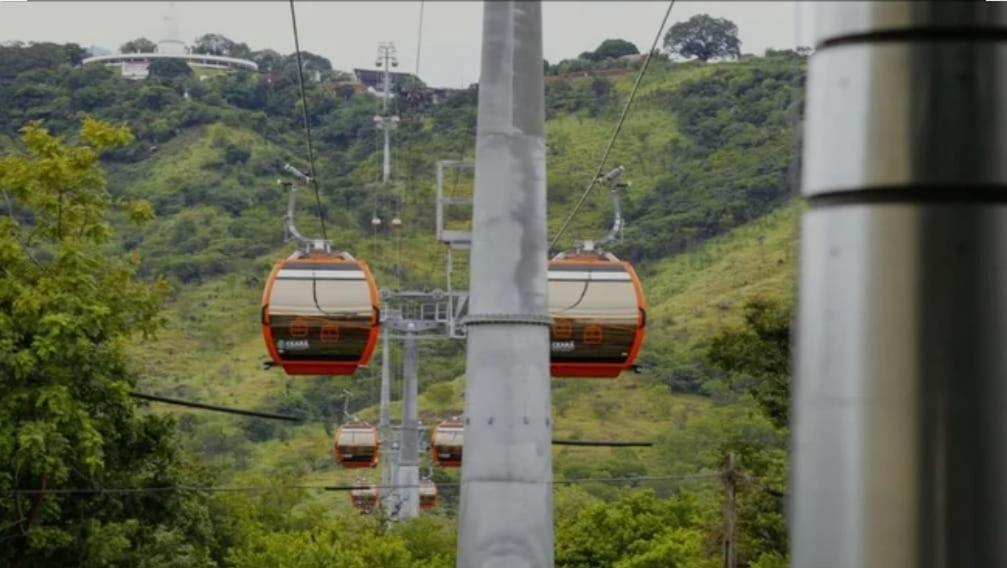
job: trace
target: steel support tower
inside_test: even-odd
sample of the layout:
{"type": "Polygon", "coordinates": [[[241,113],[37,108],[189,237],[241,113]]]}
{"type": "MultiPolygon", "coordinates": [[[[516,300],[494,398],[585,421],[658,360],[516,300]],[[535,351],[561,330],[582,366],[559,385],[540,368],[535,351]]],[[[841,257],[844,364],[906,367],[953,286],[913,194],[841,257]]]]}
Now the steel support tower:
{"type": "Polygon", "coordinates": [[[793,434],[792,565],[842,567],[1007,566],[1007,261],[1007,10],[992,2],[838,2],[818,6],[817,50],[810,62],[802,192],[809,202],[803,217],[793,434]]]}
{"type": "Polygon", "coordinates": [[[479,93],[469,310],[467,326],[465,439],[457,563],[458,567],[545,567],[553,565],[552,482],[549,352],[546,267],[547,263],[544,119],[541,4],[537,2],[493,1],[484,3],[483,44],[479,93]]]}

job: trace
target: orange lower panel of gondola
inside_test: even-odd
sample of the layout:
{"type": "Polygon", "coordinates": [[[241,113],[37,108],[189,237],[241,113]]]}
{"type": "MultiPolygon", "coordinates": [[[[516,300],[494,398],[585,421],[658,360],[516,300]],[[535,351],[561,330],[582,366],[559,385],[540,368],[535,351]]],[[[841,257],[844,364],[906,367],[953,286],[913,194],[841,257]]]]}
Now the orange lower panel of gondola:
{"type": "Polygon", "coordinates": [[[628,368],[626,364],[616,363],[601,364],[593,363],[553,363],[550,367],[551,376],[558,378],[615,378],[628,368]]]}

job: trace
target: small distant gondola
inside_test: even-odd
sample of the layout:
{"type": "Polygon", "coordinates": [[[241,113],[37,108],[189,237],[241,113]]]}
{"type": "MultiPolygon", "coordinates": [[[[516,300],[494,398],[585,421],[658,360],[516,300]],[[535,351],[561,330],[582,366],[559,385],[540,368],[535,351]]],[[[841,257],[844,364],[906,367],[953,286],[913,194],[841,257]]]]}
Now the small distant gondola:
{"type": "Polygon", "coordinates": [[[456,419],[442,421],[433,431],[431,438],[432,457],[434,462],[443,468],[461,468],[463,448],[463,433],[464,427],[462,423],[456,419]]]}
{"type": "Polygon", "coordinates": [[[435,508],[438,502],[438,489],[435,483],[429,479],[425,478],[420,481],[419,494],[419,504],[421,510],[427,510],[435,508]]]}
{"type": "Polygon", "coordinates": [[[337,460],[344,468],[370,468],[377,465],[379,458],[379,434],[377,428],[366,422],[351,422],[340,427],[335,434],[334,453],[337,460]]]}
{"type": "Polygon", "coordinates": [[[354,483],[354,487],[349,491],[351,502],[355,509],[363,513],[368,513],[374,511],[378,506],[380,498],[377,487],[373,484],[364,480],[358,480],[354,483]]]}

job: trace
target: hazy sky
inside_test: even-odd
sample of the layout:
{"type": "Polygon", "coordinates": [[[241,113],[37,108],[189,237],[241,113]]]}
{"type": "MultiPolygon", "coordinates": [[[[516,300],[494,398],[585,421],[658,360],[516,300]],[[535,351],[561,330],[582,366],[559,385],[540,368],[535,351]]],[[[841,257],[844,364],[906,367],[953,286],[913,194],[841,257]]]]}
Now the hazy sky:
{"type": "MultiPolygon", "coordinates": [[[[419,0],[390,2],[298,2],[296,6],[302,48],[328,57],[338,70],[373,66],[378,41],[396,42],[401,70],[415,71],[420,4],[419,0]]],[[[172,11],[169,2],[0,2],[0,40],[75,42],[85,46],[97,45],[113,50],[126,41],[142,35],[155,41],[164,38],[170,29],[164,18],[172,11]]],[[[633,41],[642,51],[649,47],[667,4],[662,1],[631,2],[580,1],[544,1],[544,56],[552,63],[596,47],[605,38],[618,37],[633,41]]],[[[420,77],[433,86],[462,86],[478,81],[482,3],[474,1],[424,2],[420,77]]],[[[294,51],[288,3],[283,1],[227,2],[190,1],[173,3],[178,37],[190,43],[201,34],[214,31],[256,49],[270,48],[285,54],[294,51]]],[[[767,48],[785,48],[806,44],[808,9],[794,2],[767,2],[679,1],[673,9],[669,25],[700,13],[732,19],[739,27],[743,51],[760,54],[767,48]]]]}

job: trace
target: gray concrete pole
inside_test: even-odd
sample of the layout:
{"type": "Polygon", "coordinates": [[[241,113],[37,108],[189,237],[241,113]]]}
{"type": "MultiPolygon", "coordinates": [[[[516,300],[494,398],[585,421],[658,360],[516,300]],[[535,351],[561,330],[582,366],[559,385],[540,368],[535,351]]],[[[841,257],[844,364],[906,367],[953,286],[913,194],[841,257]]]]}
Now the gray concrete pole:
{"type": "MultiPolygon", "coordinates": [[[[390,424],[390,394],[391,390],[390,363],[389,325],[386,321],[382,330],[382,359],[379,414],[379,425],[381,449],[381,487],[387,487],[392,485],[395,479],[393,472],[393,465],[394,453],[392,449],[392,434],[390,424]]],[[[394,506],[394,491],[381,489],[382,499],[386,512],[391,513],[394,506]]]]}
{"type": "Polygon", "coordinates": [[[383,145],[383,179],[383,184],[387,184],[390,178],[390,132],[392,125],[391,120],[386,116],[383,125],[383,145]]]}
{"type": "Polygon", "coordinates": [[[546,297],[546,208],[541,6],[538,2],[493,1],[484,3],[483,47],[479,97],[470,281],[471,300],[467,326],[467,384],[465,402],[465,432],[457,565],[461,567],[542,567],[553,566],[552,479],[548,317],[546,297]]]}
{"type": "Polygon", "coordinates": [[[397,482],[400,487],[401,505],[399,511],[399,519],[415,518],[419,513],[419,434],[418,411],[418,346],[413,324],[408,324],[404,344],[402,426],[400,436],[400,456],[398,462],[398,478],[397,482]]]}
{"type": "Polygon", "coordinates": [[[1007,42],[1007,11],[996,4],[980,2],[839,2],[819,7],[817,50],[810,62],[803,187],[809,206],[803,217],[793,434],[792,565],[833,567],[1007,566],[1007,346],[1007,42]]]}

